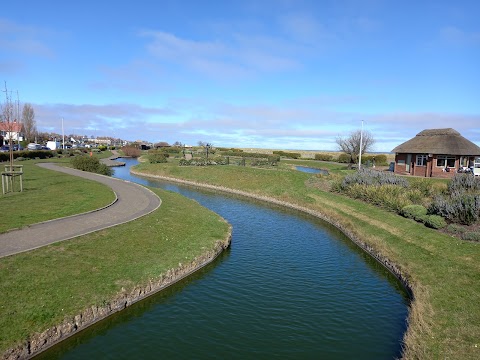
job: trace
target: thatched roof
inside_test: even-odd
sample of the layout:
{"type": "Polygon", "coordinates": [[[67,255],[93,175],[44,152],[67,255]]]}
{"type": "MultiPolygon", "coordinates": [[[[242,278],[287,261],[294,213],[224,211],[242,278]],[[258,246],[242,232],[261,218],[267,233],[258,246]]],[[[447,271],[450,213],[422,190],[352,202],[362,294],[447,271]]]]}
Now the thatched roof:
{"type": "Polygon", "coordinates": [[[430,129],[424,130],[419,133],[413,138],[399,145],[392,150],[392,152],[399,153],[417,153],[424,154],[429,153],[434,154],[457,155],[461,155],[480,156],[480,147],[460,135],[460,133],[450,127],[445,129],[430,129]]]}

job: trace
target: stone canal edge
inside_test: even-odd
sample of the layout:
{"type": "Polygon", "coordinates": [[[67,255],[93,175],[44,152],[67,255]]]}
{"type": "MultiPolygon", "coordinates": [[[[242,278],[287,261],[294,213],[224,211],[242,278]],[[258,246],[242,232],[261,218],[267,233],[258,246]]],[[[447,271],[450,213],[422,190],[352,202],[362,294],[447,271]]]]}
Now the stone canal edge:
{"type": "MultiPolygon", "coordinates": [[[[225,238],[217,241],[213,249],[205,253],[186,264],[179,263],[178,267],[169,270],[157,278],[152,279],[146,284],[137,285],[130,292],[124,289],[113,298],[101,306],[95,305],[85,309],[81,313],[71,317],[67,317],[63,322],[40,333],[32,334],[27,339],[17,346],[6,350],[2,355],[2,359],[27,359],[31,358],[84,329],[168,287],[199,270],[212,262],[226,249],[230,246],[231,240],[232,228],[229,223],[229,229],[225,238]]],[[[134,212],[131,221],[152,212],[160,206],[161,200],[150,190],[138,184],[133,183],[96,174],[55,166],[47,166],[52,170],[67,172],[74,175],[80,176],[104,183],[108,185],[112,182],[116,184],[125,184],[141,188],[158,198],[158,203],[152,210],[152,203],[144,210],[144,214],[139,216],[139,212],[134,212]]],[[[97,219],[108,209],[115,205],[121,204],[122,194],[116,187],[114,191],[117,197],[116,201],[104,208],[91,212],[57,220],[53,220],[40,224],[47,224],[51,230],[58,224],[64,227],[63,220],[79,219],[84,216],[94,213],[97,219]]],[[[10,254],[31,250],[49,244],[38,244],[10,254]]],[[[93,230],[77,234],[75,237],[97,230],[93,230]]],[[[71,239],[72,235],[65,239],[55,240],[59,241],[71,239]]],[[[114,226],[117,224],[110,224],[104,228],[114,226]]],[[[14,230],[18,235],[22,230],[14,230]]],[[[127,222],[121,220],[118,225],[127,222]]]]}

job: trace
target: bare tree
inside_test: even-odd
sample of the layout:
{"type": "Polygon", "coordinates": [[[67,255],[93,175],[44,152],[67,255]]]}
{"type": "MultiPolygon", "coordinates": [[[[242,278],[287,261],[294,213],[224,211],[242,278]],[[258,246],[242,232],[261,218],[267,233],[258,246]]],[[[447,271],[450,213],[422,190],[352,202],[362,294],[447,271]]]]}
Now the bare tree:
{"type": "Polygon", "coordinates": [[[23,105],[22,116],[22,121],[25,132],[25,137],[27,141],[32,141],[34,138],[37,132],[35,116],[35,113],[33,108],[31,104],[27,103],[23,105]]]}
{"type": "Polygon", "coordinates": [[[4,131],[7,133],[9,140],[10,165],[11,165],[13,169],[13,133],[16,126],[16,119],[14,119],[14,104],[12,103],[11,96],[7,88],[6,81],[5,84],[5,101],[2,107],[1,111],[3,127],[4,131]]]}
{"type": "Polygon", "coordinates": [[[361,153],[363,154],[371,150],[375,142],[373,136],[370,132],[366,131],[356,130],[351,133],[348,137],[344,138],[340,136],[336,137],[336,142],[339,150],[349,155],[350,157],[350,163],[356,163],[358,160],[358,156],[360,152],[360,143],[362,143],[362,149],[361,153]]]}

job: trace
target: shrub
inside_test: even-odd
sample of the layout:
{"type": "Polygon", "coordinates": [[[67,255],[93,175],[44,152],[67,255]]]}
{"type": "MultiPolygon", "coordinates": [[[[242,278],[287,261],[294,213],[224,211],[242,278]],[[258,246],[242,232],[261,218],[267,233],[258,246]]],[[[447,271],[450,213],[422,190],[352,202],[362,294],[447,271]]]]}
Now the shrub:
{"type": "Polygon", "coordinates": [[[129,157],[136,158],[140,156],[141,154],[141,150],[133,146],[123,146],[121,150],[123,151],[124,155],[129,157]]]}
{"type": "Polygon", "coordinates": [[[343,181],[342,186],[347,187],[351,184],[378,185],[396,185],[404,188],[408,187],[408,181],[401,177],[390,173],[377,171],[368,169],[362,169],[354,173],[346,176],[343,181]]]}
{"type": "Polygon", "coordinates": [[[263,158],[263,159],[258,158],[252,159],[251,164],[251,166],[276,166],[278,163],[277,158],[276,156],[272,156],[266,159],[263,158]]]}
{"type": "Polygon", "coordinates": [[[187,160],[182,158],[179,162],[179,166],[202,166],[217,165],[226,164],[226,160],[222,160],[221,164],[216,162],[215,160],[203,158],[194,158],[190,160],[187,160]]]}
{"type": "Polygon", "coordinates": [[[318,154],[319,153],[315,154],[315,160],[324,161],[332,161],[333,159],[333,155],[329,154],[322,153],[318,154]]]}
{"type": "Polygon", "coordinates": [[[148,157],[149,163],[153,164],[158,163],[166,163],[168,155],[160,152],[156,152],[148,155],[148,157]]]}
{"type": "Polygon", "coordinates": [[[376,205],[384,207],[393,211],[398,212],[407,205],[412,205],[406,194],[405,190],[401,187],[393,185],[370,186],[362,184],[352,184],[346,188],[341,185],[340,187],[342,192],[353,198],[359,199],[376,205]]]}
{"type": "Polygon", "coordinates": [[[457,193],[461,193],[466,191],[469,192],[473,192],[480,191],[480,178],[478,178],[469,174],[456,174],[451,180],[448,185],[448,192],[451,194],[457,193]]]}
{"type": "Polygon", "coordinates": [[[214,162],[218,165],[229,165],[229,159],[228,157],[224,157],[218,156],[214,158],[213,161],[214,162]]]}
{"type": "Polygon", "coordinates": [[[480,240],[480,232],[473,231],[475,232],[466,232],[463,234],[462,235],[462,239],[464,240],[475,241],[479,242],[480,240]]]}
{"type": "Polygon", "coordinates": [[[248,153],[236,151],[228,151],[223,153],[224,156],[242,157],[247,158],[268,158],[269,155],[268,154],[258,153],[248,153]]]}
{"type": "Polygon", "coordinates": [[[168,147],[163,149],[164,154],[165,153],[172,154],[177,154],[183,151],[185,149],[179,146],[171,146],[173,147],[168,147]]]}
{"type": "Polygon", "coordinates": [[[435,229],[439,229],[443,228],[447,225],[445,220],[443,217],[436,215],[427,215],[423,218],[426,226],[435,229]]]}
{"type": "Polygon", "coordinates": [[[373,157],[375,161],[375,164],[378,166],[387,166],[388,164],[387,159],[387,155],[383,154],[379,154],[374,156],[373,157]]]}
{"type": "Polygon", "coordinates": [[[408,180],[410,184],[409,183],[410,188],[417,190],[422,196],[429,197],[436,195],[440,193],[439,189],[433,185],[430,179],[420,178],[412,178],[408,180]]]}
{"type": "Polygon", "coordinates": [[[239,152],[243,152],[243,150],[242,149],[230,148],[217,147],[218,150],[220,151],[224,151],[239,152]]]}
{"type": "Polygon", "coordinates": [[[108,147],[104,145],[102,145],[98,147],[99,151],[106,151],[108,147]]]}
{"type": "Polygon", "coordinates": [[[71,161],[72,166],[76,169],[100,174],[110,176],[113,174],[113,170],[104,164],[101,164],[98,158],[82,155],[74,157],[71,161]]]}
{"type": "Polygon", "coordinates": [[[430,206],[429,205],[428,213],[442,216],[450,221],[468,225],[475,223],[479,219],[480,213],[480,195],[469,194],[465,193],[454,193],[448,198],[441,196],[436,196],[430,206]]]}
{"type": "Polygon", "coordinates": [[[462,234],[466,232],[466,230],[463,226],[456,224],[452,223],[447,226],[447,231],[451,233],[458,234],[462,234]]]}
{"type": "Polygon", "coordinates": [[[110,176],[114,175],[113,174],[113,170],[109,167],[106,165],[101,163],[97,169],[96,173],[103,175],[110,176]]]}
{"type": "Polygon", "coordinates": [[[407,218],[415,219],[416,221],[420,221],[421,217],[427,215],[427,210],[424,206],[420,205],[407,205],[401,209],[401,215],[407,218]]]}
{"type": "Polygon", "coordinates": [[[269,155],[267,158],[269,162],[273,163],[273,162],[277,163],[280,162],[281,158],[280,155],[275,154],[273,155],[269,155]]]}
{"type": "Polygon", "coordinates": [[[286,152],[282,151],[273,151],[273,154],[280,155],[278,156],[283,156],[288,158],[297,159],[301,157],[301,153],[286,152]]]}
{"type": "Polygon", "coordinates": [[[337,162],[342,163],[350,163],[351,161],[351,156],[345,153],[342,153],[338,156],[337,161],[337,162]]]}

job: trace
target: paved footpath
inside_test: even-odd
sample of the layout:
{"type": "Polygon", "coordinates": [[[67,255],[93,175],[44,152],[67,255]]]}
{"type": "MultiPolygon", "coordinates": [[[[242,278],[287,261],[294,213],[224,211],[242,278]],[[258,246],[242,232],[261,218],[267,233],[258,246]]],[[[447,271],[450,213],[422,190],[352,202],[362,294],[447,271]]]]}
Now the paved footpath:
{"type": "Polygon", "coordinates": [[[160,206],[161,200],[155,193],[140,185],[119,179],[59,166],[51,163],[39,163],[41,167],[100,182],[110,187],[116,194],[118,200],[109,206],[99,210],[31,225],[21,229],[8,232],[0,235],[0,258],[44,246],[53,243],[66,240],[134,220],[155,210],[160,206]]]}

